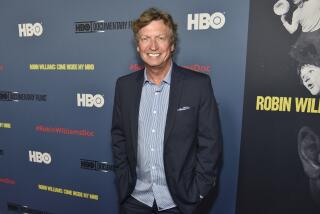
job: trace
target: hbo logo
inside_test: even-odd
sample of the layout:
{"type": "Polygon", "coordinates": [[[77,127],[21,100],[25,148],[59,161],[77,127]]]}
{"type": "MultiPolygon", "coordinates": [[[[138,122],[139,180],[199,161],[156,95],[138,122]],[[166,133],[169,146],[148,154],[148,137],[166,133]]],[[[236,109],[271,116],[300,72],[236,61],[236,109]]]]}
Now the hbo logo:
{"type": "Polygon", "coordinates": [[[19,33],[19,37],[31,37],[35,35],[36,36],[41,36],[43,32],[43,28],[41,24],[39,23],[32,24],[30,23],[27,23],[23,24],[18,24],[19,33]]]}
{"type": "Polygon", "coordinates": [[[207,13],[192,14],[188,14],[188,30],[204,30],[209,29],[209,27],[213,28],[214,29],[219,29],[223,27],[225,23],[225,18],[224,14],[219,12],[216,12],[211,15],[207,13]]]}
{"type": "Polygon", "coordinates": [[[50,164],[51,162],[51,157],[49,153],[43,153],[35,151],[29,151],[29,161],[32,162],[41,163],[50,164]]]}
{"type": "Polygon", "coordinates": [[[104,103],[104,99],[102,95],[98,94],[94,95],[94,96],[91,94],[79,94],[78,92],[77,97],[77,106],[80,107],[91,107],[95,106],[95,107],[99,108],[103,107],[104,103]]]}

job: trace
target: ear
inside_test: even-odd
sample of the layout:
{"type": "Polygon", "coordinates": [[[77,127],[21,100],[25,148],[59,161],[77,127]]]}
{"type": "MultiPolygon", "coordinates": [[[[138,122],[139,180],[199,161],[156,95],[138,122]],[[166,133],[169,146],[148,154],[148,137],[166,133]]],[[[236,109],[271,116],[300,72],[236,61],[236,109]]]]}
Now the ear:
{"type": "Polygon", "coordinates": [[[319,153],[320,155],[320,140],[318,135],[310,128],[305,126],[300,129],[298,135],[298,150],[299,156],[303,166],[305,172],[309,178],[318,178],[320,174],[319,153]]]}
{"type": "Polygon", "coordinates": [[[173,43],[171,46],[171,52],[174,52],[175,48],[175,45],[173,43]]]}

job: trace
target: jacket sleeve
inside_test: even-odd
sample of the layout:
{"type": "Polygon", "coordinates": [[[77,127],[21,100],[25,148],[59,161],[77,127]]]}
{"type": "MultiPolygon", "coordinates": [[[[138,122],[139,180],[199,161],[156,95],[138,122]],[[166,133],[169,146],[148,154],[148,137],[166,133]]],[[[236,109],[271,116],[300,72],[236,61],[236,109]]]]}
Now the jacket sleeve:
{"type": "Polygon", "coordinates": [[[196,180],[200,193],[200,197],[204,197],[212,188],[215,184],[216,178],[217,164],[221,151],[221,134],[220,125],[219,114],[212,87],[210,78],[207,76],[205,80],[205,84],[202,85],[201,90],[201,98],[199,110],[198,115],[198,125],[197,136],[198,142],[197,149],[196,176],[196,180]]]}
{"type": "Polygon", "coordinates": [[[117,80],[115,91],[113,110],[112,125],[111,129],[112,143],[112,150],[115,167],[115,171],[117,176],[119,177],[122,173],[121,172],[128,170],[128,159],[126,149],[126,137],[123,124],[122,111],[121,113],[120,90],[121,90],[120,86],[120,82],[121,81],[117,80]]]}

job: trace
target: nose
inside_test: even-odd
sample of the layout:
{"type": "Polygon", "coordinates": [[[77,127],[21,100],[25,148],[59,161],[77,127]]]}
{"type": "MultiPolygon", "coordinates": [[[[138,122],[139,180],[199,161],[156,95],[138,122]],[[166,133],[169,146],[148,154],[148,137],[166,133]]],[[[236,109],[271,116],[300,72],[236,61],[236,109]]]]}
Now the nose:
{"type": "Polygon", "coordinates": [[[309,82],[310,78],[308,77],[306,77],[304,81],[307,83],[309,82]]]}
{"type": "Polygon", "coordinates": [[[301,79],[303,83],[307,83],[309,80],[310,79],[309,76],[305,75],[301,75],[301,79]]]}
{"type": "Polygon", "coordinates": [[[156,39],[151,39],[150,48],[152,50],[157,50],[158,48],[158,43],[156,39]]]}

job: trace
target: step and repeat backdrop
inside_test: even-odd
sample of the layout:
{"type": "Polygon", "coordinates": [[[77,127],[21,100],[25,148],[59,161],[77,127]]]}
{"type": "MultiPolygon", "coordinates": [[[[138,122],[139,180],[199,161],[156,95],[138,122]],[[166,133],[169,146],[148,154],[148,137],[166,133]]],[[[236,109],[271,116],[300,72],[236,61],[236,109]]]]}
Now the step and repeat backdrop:
{"type": "Polygon", "coordinates": [[[242,137],[237,211],[238,214],[288,214],[315,214],[320,213],[320,139],[319,119],[320,107],[319,102],[320,82],[320,1],[314,0],[273,1],[251,0],[250,9],[245,90],[245,101],[243,117],[242,137]]]}
{"type": "MultiPolygon", "coordinates": [[[[1,29],[0,44],[0,213],[50,213],[55,214],[118,213],[118,205],[110,138],[111,116],[116,78],[142,68],[142,64],[137,54],[131,30],[132,20],[136,19],[142,11],[150,7],[155,7],[168,11],[178,24],[179,42],[174,59],[180,65],[211,76],[219,107],[223,131],[224,147],[222,166],[216,196],[213,196],[214,205],[210,208],[211,212],[231,214],[235,212],[239,153],[240,147],[247,34],[249,7],[249,1],[226,0],[184,1],[130,1],[92,0],[66,1],[58,0],[54,1],[32,0],[28,1],[6,0],[0,2],[0,25],[1,29]]],[[[293,86],[304,92],[303,88],[298,83],[293,86]]],[[[271,32],[282,30],[280,25],[271,32]]],[[[301,175],[303,177],[303,169],[300,164],[301,175]]]]}

